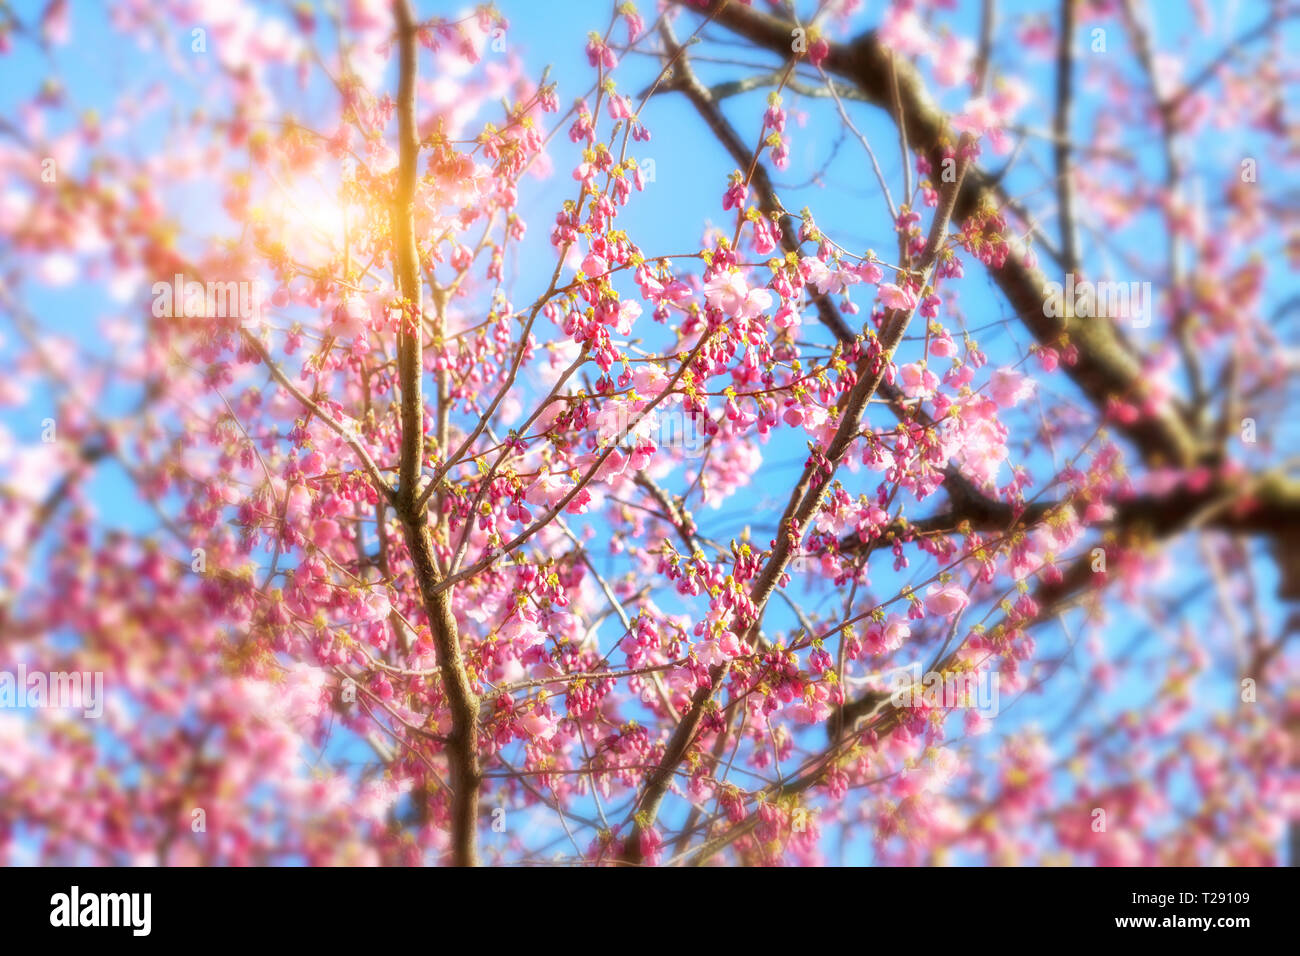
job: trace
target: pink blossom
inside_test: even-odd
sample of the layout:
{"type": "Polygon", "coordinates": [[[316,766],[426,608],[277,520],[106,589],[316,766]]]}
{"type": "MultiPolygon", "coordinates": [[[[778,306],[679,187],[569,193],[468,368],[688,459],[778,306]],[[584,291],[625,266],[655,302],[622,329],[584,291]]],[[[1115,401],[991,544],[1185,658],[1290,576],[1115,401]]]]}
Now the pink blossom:
{"type": "Polygon", "coordinates": [[[939,383],[937,377],[926,368],[924,364],[919,362],[905,364],[899,368],[902,387],[905,395],[910,398],[918,398],[925,399],[933,395],[939,383]]]}
{"type": "Polygon", "coordinates": [[[637,301],[629,299],[621,302],[618,309],[615,327],[615,331],[621,335],[627,335],[631,333],[634,321],[641,315],[642,309],[637,301]]]}
{"type": "Polygon", "coordinates": [[[1007,408],[1012,407],[1033,395],[1035,390],[1035,383],[1030,379],[1009,368],[996,369],[990,380],[990,394],[1000,407],[1007,408]]]}
{"type": "Polygon", "coordinates": [[[910,311],[916,306],[916,300],[913,294],[893,283],[886,283],[879,286],[879,298],[886,308],[901,311],[910,311]]]}
{"type": "Polygon", "coordinates": [[[536,481],[527,494],[527,499],[530,503],[554,507],[567,495],[572,486],[566,478],[560,475],[544,474],[536,481]]]}
{"type": "Polygon", "coordinates": [[[903,56],[925,55],[931,54],[935,44],[932,31],[910,5],[894,4],[888,7],[879,28],[881,41],[903,56]]]}
{"type": "Polygon", "coordinates": [[[520,651],[525,651],[544,644],[546,640],[546,634],[539,627],[533,614],[526,612],[522,612],[513,615],[500,629],[501,636],[520,651]]]}
{"type": "Polygon", "coordinates": [[[952,338],[945,333],[934,337],[930,341],[929,350],[931,355],[941,358],[949,358],[955,356],[957,352],[957,348],[952,338]]]}
{"type": "Polygon", "coordinates": [[[331,331],[336,335],[342,337],[351,337],[360,334],[368,329],[371,316],[371,311],[365,299],[358,295],[350,295],[343,299],[334,311],[331,331]]]}
{"type": "Polygon", "coordinates": [[[833,269],[820,259],[815,257],[804,257],[800,263],[800,269],[806,281],[811,284],[820,292],[824,294],[839,294],[851,279],[856,280],[857,276],[837,269],[833,269]]]}
{"type": "Polygon", "coordinates": [[[743,651],[743,646],[736,634],[730,630],[725,630],[715,638],[695,644],[695,654],[700,661],[708,666],[712,666],[724,663],[740,655],[743,651]]]}
{"type": "Polygon", "coordinates": [[[340,536],[339,524],[331,519],[321,519],[314,523],[312,529],[312,540],[315,545],[322,548],[326,547],[340,536]]]}
{"type": "Polygon", "coordinates": [[[856,267],[856,271],[860,279],[864,282],[871,284],[879,283],[883,276],[883,270],[876,262],[866,261],[856,267]]]}
{"type": "Polygon", "coordinates": [[[938,82],[945,86],[956,86],[966,81],[972,69],[975,45],[969,38],[954,34],[949,34],[939,41],[939,48],[935,56],[935,76],[938,82]]]}
{"type": "Polygon", "coordinates": [[[544,740],[549,740],[554,737],[558,729],[558,720],[554,715],[536,710],[518,719],[518,723],[520,727],[527,735],[544,740]]]}
{"type": "Polygon", "coordinates": [[[719,309],[725,314],[737,318],[753,318],[771,306],[772,300],[771,293],[764,289],[750,289],[742,275],[737,272],[728,272],[717,275],[705,284],[706,301],[709,305],[719,309]]]}
{"type": "Polygon", "coordinates": [[[367,611],[366,615],[369,620],[379,621],[387,619],[393,609],[387,594],[381,589],[372,589],[366,593],[365,602],[367,611]]]}
{"type": "Polygon", "coordinates": [[[873,623],[867,633],[865,646],[870,655],[879,656],[898,650],[911,635],[911,630],[905,619],[897,614],[891,614],[884,624],[873,623]]]}
{"type": "Polygon", "coordinates": [[[965,609],[970,601],[969,595],[956,584],[940,584],[936,582],[926,589],[925,605],[927,610],[936,616],[949,617],[955,615],[965,609]]]}

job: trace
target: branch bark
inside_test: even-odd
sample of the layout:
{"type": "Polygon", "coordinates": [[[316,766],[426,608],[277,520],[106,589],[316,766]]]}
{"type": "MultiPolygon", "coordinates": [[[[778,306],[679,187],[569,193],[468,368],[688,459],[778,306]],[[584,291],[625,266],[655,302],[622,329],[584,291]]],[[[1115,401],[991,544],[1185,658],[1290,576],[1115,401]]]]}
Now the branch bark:
{"type": "Polygon", "coordinates": [[[399,163],[390,219],[397,286],[403,300],[404,322],[397,339],[402,429],[398,486],[394,506],[401,521],[429,623],[452,723],[446,750],[450,764],[452,859],[457,866],[478,865],[476,826],[482,777],[478,757],[478,700],[465,665],[449,588],[440,588],[441,579],[428,523],[427,502],[419,496],[424,456],[424,410],[422,392],[422,287],[414,231],[414,206],[419,148],[415,110],[415,85],[418,67],[416,27],[408,0],[394,0],[393,8],[398,30],[399,72],[397,111],[399,126],[399,163]]]}

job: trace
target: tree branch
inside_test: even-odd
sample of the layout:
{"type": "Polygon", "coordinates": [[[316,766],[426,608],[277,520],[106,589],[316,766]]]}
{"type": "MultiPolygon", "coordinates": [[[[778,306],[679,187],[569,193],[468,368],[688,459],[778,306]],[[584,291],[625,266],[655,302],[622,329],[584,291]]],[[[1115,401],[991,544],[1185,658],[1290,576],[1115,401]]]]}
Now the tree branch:
{"type": "Polygon", "coordinates": [[[418,496],[424,453],[424,412],[422,394],[422,286],[414,235],[414,197],[419,149],[415,110],[415,83],[418,69],[416,27],[408,0],[394,0],[393,9],[398,28],[399,74],[397,109],[399,124],[399,160],[396,190],[390,211],[397,285],[404,304],[403,326],[397,337],[402,426],[399,481],[394,508],[402,523],[433,638],[452,723],[446,746],[451,769],[452,859],[457,866],[478,865],[476,829],[481,775],[478,758],[478,701],[464,663],[450,589],[440,589],[440,575],[427,518],[427,502],[418,496]]]}
{"type": "MultiPolygon", "coordinates": [[[[1042,345],[1059,347],[1066,339],[1079,350],[1078,362],[1064,369],[1098,409],[1105,409],[1112,399],[1136,399],[1141,393],[1143,371],[1135,352],[1112,321],[1047,314],[1050,294],[1047,275],[1027,262],[1025,245],[1008,232],[1004,237],[1011,249],[1002,265],[988,269],[1017,316],[1042,345]]],[[[823,70],[853,82],[866,100],[889,112],[896,122],[905,123],[911,150],[930,159],[933,168],[940,168],[944,149],[957,141],[945,115],[932,100],[917,70],[904,60],[894,58],[872,30],[847,43],[830,43],[823,70]],[[892,77],[897,77],[897,101],[891,93],[892,77]]],[[[1172,467],[1192,465],[1210,456],[1179,404],[1171,400],[1149,416],[1115,426],[1133,442],[1147,464],[1172,467]]],[[[766,49],[786,55],[790,47],[790,26],[777,18],[742,4],[712,0],[702,12],[724,27],[766,49]]],[[[954,219],[962,223],[999,208],[997,192],[988,173],[972,167],[956,200],[954,219]]]]}

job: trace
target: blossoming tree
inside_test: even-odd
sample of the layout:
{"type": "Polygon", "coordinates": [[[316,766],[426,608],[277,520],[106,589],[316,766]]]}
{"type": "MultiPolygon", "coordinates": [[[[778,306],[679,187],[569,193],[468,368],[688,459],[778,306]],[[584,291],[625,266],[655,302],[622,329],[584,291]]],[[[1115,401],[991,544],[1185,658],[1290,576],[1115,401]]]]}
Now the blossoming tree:
{"type": "MultiPolygon", "coordinates": [[[[1198,5],[1192,23],[1163,24],[1133,0],[1060,0],[1033,16],[999,16],[998,3],[670,3],[595,12],[582,63],[543,73],[506,8],[433,15],[404,0],[285,12],[239,3],[121,0],[104,25],[148,56],[154,72],[87,113],[58,79],[41,82],[0,127],[4,220],[0,660],[12,672],[103,672],[107,699],[99,721],[61,710],[0,711],[0,854],[58,862],[467,864],[568,860],[590,864],[898,862],[1276,863],[1297,810],[1294,678],[1300,486],[1285,452],[1294,350],[1296,224],[1283,203],[1297,120],[1280,87],[1295,7],[1259,4],[1258,21],[1226,26],[1198,5]],[[685,204],[667,186],[669,167],[686,168],[708,205],[685,204]],[[67,318],[48,295],[93,288],[92,314],[67,318]],[[1197,38],[1179,60],[1171,30],[1197,38]]],[[[57,0],[30,14],[0,12],[4,57],[75,51],[82,24],[57,0]]]]}

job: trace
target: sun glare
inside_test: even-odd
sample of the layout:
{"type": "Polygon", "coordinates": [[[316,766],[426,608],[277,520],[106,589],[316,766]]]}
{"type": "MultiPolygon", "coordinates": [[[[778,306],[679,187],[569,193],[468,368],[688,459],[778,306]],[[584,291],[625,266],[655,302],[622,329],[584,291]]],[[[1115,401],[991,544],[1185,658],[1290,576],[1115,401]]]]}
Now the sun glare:
{"type": "Polygon", "coordinates": [[[268,201],[267,218],[298,258],[338,252],[350,231],[355,231],[364,211],[357,204],[343,202],[336,193],[329,190],[316,180],[305,180],[289,184],[279,184],[268,201]]]}

